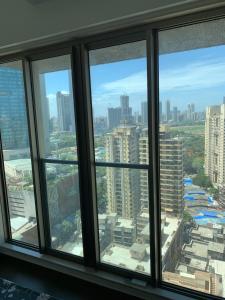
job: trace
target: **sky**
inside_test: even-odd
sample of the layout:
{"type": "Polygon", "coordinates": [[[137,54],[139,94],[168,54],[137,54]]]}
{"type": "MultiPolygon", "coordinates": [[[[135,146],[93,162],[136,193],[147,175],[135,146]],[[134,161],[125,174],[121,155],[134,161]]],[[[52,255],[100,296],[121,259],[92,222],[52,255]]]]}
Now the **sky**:
{"type": "MultiPolygon", "coordinates": [[[[171,108],[176,105],[180,111],[184,111],[189,103],[195,103],[195,111],[203,111],[206,106],[219,104],[223,102],[223,96],[225,96],[225,46],[219,46],[187,51],[168,54],[160,55],[159,60],[159,82],[160,100],[163,104],[163,111],[165,111],[165,101],[168,99],[171,103],[171,108]]],[[[133,109],[133,112],[141,112],[141,102],[147,101],[146,58],[135,59],[99,65],[91,66],[91,81],[92,97],[94,116],[107,116],[107,107],[115,107],[119,106],[120,95],[125,94],[130,97],[130,105],[133,109]]],[[[50,104],[50,112],[51,116],[56,115],[56,106],[55,95],[57,91],[69,92],[69,78],[68,71],[57,72],[46,74],[46,91],[50,104]]]]}

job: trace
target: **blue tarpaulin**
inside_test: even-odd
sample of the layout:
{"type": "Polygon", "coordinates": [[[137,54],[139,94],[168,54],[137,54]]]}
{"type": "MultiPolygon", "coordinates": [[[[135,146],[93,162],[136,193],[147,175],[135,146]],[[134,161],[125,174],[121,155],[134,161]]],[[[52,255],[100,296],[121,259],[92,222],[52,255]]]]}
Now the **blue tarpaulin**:
{"type": "Polygon", "coordinates": [[[183,184],[186,185],[192,185],[192,183],[193,183],[191,178],[184,178],[183,180],[183,184]]]}
{"type": "Polygon", "coordinates": [[[187,192],[190,196],[192,194],[201,195],[205,195],[205,192],[203,191],[189,191],[187,192]]]}
{"type": "Polygon", "coordinates": [[[192,201],[196,199],[192,196],[188,195],[184,195],[183,199],[186,200],[192,201]]]}

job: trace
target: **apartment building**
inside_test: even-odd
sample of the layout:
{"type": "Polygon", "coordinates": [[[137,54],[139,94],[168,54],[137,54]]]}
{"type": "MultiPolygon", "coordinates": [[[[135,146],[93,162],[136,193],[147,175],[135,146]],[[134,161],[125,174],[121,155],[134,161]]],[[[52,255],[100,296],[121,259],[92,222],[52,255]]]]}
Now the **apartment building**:
{"type": "Polygon", "coordinates": [[[206,108],[205,133],[205,172],[209,177],[211,181],[214,185],[219,186],[223,185],[225,180],[225,157],[224,159],[225,148],[225,104],[221,104],[223,105],[210,106],[206,108]]]}

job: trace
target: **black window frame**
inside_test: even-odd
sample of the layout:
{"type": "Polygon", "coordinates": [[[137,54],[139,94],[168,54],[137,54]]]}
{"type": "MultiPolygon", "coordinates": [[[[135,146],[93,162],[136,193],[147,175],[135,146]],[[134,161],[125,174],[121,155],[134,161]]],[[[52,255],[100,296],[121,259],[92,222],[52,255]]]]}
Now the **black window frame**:
{"type": "MultiPolygon", "coordinates": [[[[35,250],[68,260],[73,260],[92,268],[106,271],[130,278],[135,278],[147,281],[151,286],[161,288],[199,299],[224,299],[224,298],[200,292],[162,281],[161,262],[161,229],[160,213],[159,164],[159,139],[158,135],[159,115],[158,48],[158,32],[169,29],[225,18],[225,7],[223,7],[166,19],[162,21],[127,28],[83,38],[75,39],[48,46],[40,47],[0,57],[0,63],[19,60],[23,60],[24,81],[29,128],[33,173],[35,188],[39,242],[39,249],[10,239],[10,233],[8,216],[7,195],[5,184],[4,172],[0,172],[0,195],[3,214],[5,240],[9,243],[35,250]],[[88,51],[132,42],[145,39],[147,43],[146,51],[147,60],[148,95],[149,157],[149,165],[148,169],[149,179],[150,219],[150,238],[151,258],[151,276],[146,275],[99,263],[98,229],[96,200],[95,165],[103,165],[99,162],[95,163],[94,154],[93,127],[91,101],[90,79],[88,59],[88,51]],[[72,82],[74,97],[77,140],[81,203],[84,253],[84,259],[54,250],[49,248],[49,225],[46,221],[46,186],[42,181],[44,172],[38,148],[37,121],[34,106],[34,96],[32,72],[31,66],[32,61],[59,56],[65,54],[71,54],[72,82]]],[[[0,147],[0,168],[4,171],[3,164],[2,149],[0,147]]],[[[124,166],[116,163],[116,167],[124,166]]]]}

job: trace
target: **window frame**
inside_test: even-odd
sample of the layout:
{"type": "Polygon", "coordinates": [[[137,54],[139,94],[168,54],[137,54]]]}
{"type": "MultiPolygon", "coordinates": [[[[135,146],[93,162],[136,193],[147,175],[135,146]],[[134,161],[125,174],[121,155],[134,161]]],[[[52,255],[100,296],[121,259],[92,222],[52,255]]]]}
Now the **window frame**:
{"type": "MultiPolygon", "coordinates": [[[[158,55],[158,43],[157,36],[159,31],[225,18],[225,7],[218,8],[171,18],[144,25],[136,26],[96,35],[67,41],[52,45],[10,54],[0,57],[0,63],[22,59],[23,67],[26,105],[28,116],[30,145],[32,158],[32,166],[36,193],[36,205],[38,209],[37,219],[39,223],[40,253],[47,254],[67,260],[71,259],[78,262],[75,256],[53,252],[46,248],[46,230],[45,217],[46,209],[43,203],[44,192],[43,185],[39,180],[43,174],[37,143],[38,138],[36,124],[37,120],[34,108],[34,96],[31,66],[32,61],[71,53],[72,85],[76,105],[75,112],[77,139],[81,202],[82,219],[84,251],[85,256],[84,266],[109,272],[113,272],[129,278],[143,279],[138,273],[114,267],[100,265],[98,260],[99,254],[96,198],[95,165],[100,164],[95,162],[94,155],[92,116],[90,82],[88,65],[88,51],[101,48],[123,44],[143,39],[147,40],[147,63],[148,97],[148,110],[149,116],[148,120],[149,132],[149,176],[150,214],[150,230],[153,237],[150,242],[151,250],[151,261],[156,262],[151,264],[151,278],[149,282],[152,286],[174,292],[178,297],[182,294],[192,298],[205,299],[224,299],[224,298],[200,292],[187,288],[168,283],[162,281],[161,270],[160,223],[160,202],[156,199],[160,199],[159,178],[159,141],[158,137],[159,111],[158,55]],[[83,184],[85,179],[87,183],[83,184]]],[[[8,240],[9,234],[7,217],[7,196],[4,185],[4,176],[3,172],[0,176],[1,182],[0,191],[5,237],[7,243],[24,248],[28,245],[8,240]]],[[[2,169],[2,151],[0,159],[2,169]]],[[[29,245],[29,249],[38,251],[29,245]]]]}

